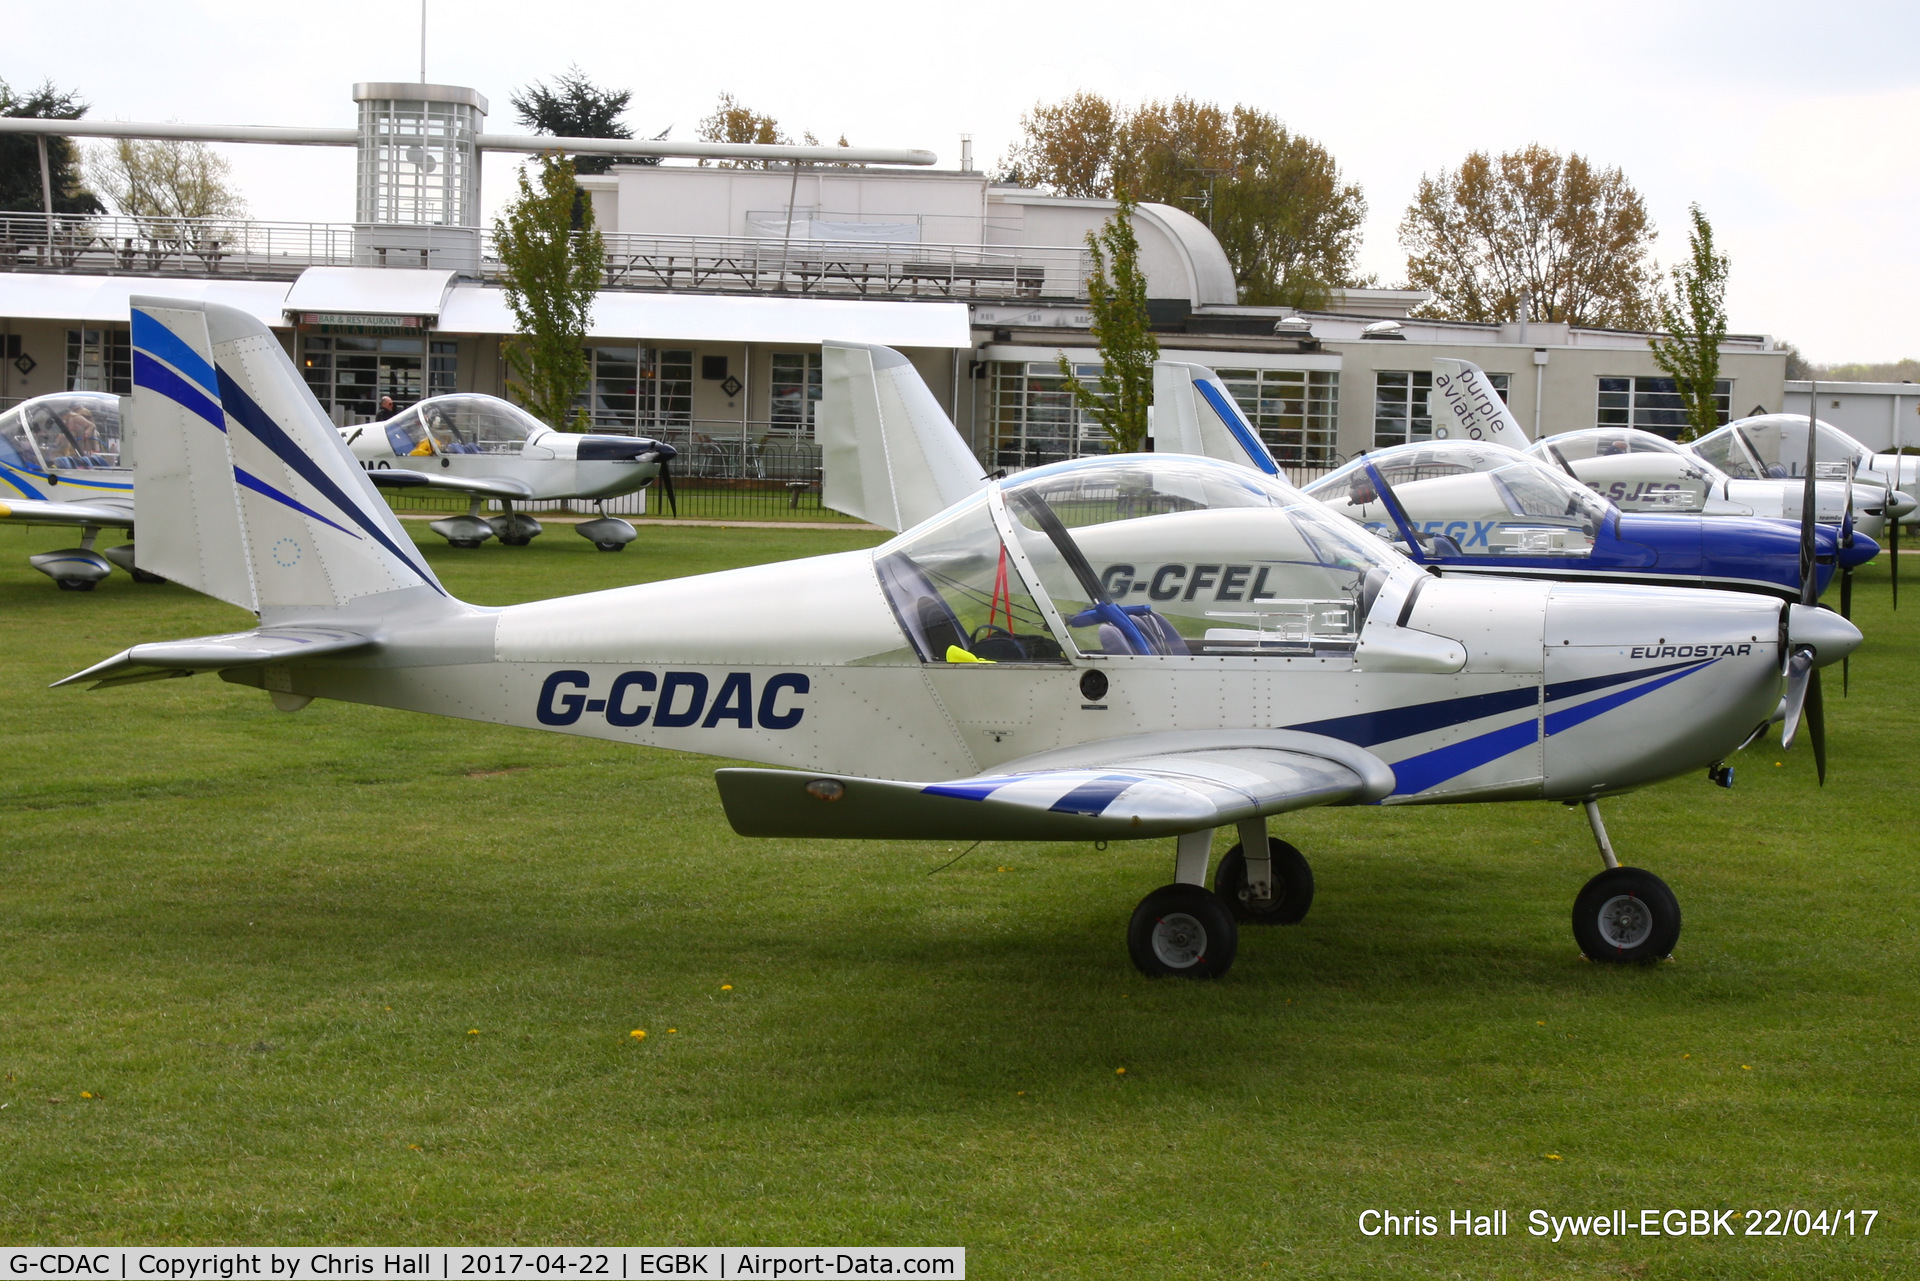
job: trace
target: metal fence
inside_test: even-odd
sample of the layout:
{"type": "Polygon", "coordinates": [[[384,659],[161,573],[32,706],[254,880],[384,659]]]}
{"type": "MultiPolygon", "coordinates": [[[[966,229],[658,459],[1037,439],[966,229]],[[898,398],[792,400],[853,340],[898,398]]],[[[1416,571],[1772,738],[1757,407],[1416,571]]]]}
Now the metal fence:
{"type": "MultiPolygon", "coordinates": [[[[604,234],[606,290],[766,293],[839,296],[1025,300],[1041,298],[1083,299],[1090,264],[1084,248],[781,239],[769,237],[675,236],[604,234]]],[[[503,273],[490,230],[335,223],[0,213],[0,271],[277,279],[293,279],[310,266],[425,266],[446,263],[496,282],[503,273]]]]}

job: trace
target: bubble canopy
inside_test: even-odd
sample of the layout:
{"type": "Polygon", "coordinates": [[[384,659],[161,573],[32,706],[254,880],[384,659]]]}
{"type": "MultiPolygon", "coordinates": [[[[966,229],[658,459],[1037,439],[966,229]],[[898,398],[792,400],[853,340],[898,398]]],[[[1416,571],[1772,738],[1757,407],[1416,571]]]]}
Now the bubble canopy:
{"type": "Polygon", "coordinates": [[[1405,559],[1282,481],[1231,464],[1182,455],[1123,455],[1062,462],[1023,473],[899,536],[876,551],[876,568],[903,629],[925,662],[1063,662],[1068,652],[1162,657],[1239,656],[1350,659],[1369,606],[1390,576],[1417,572],[1405,559]]]}
{"type": "Polygon", "coordinates": [[[103,392],[76,391],[50,394],[25,401],[0,415],[0,464],[35,472],[113,468],[120,466],[122,432],[119,397],[103,392]]]}
{"type": "Polygon", "coordinates": [[[527,440],[550,429],[517,406],[495,397],[471,392],[433,397],[416,403],[382,423],[396,456],[444,454],[518,454],[527,440]]]}
{"type": "Polygon", "coordinates": [[[1524,452],[1566,472],[1612,501],[1622,511],[1691,512],[1704,510],[1715,489],[1731,479],[1714,464],[1655,433],[1629,428],[1593,428],[1542,438],[1524,452]]]}
{"type": "Polygon", "coordinates": [[[1305,492],[1338,513],[1388,538],[1414,537],[1430,552],[1447,556],[1585,556],[1615,507],[1565,471],[1503,445],[1466,441],[1437,441],[1399,446],[1364,455],[1307,487],[1305,492]]]}
{"type": "MultiPolygon", "coordinates": [[[[1768,414],[1735,421],[1693,441],[1692,451],[1732,476],[1741,479],[1774,479],[1803,478],[1806,468],[1808,416],[1795,414],[1768,414]]],[[[1850,460],[1861,471],[1872,471],[1872,455],[1860,442],[1824,421],[1815,421],[1815,478],[1845,480],[1850,460]]]]}

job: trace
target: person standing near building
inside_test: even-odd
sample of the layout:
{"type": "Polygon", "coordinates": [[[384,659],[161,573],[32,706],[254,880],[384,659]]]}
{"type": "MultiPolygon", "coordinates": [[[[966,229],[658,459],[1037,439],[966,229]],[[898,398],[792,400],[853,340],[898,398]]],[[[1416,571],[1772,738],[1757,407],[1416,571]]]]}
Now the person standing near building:
{"type": "Polygon", "coordinates": [[[385,421],[394,417],[397,411],[394,399],[390,394],[383,394],[380,400],[379,407],[375,417],[375,421],[385,421]]]}

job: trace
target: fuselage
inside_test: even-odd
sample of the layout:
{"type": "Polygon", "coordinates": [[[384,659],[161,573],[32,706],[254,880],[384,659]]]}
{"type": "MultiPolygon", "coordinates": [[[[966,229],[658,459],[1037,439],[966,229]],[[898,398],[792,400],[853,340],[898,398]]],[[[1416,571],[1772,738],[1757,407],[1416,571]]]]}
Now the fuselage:
{"type": "MultiPolygon", "coordinates": [[[[875,573],[875,553],[853,552],[470,613],[456,627],[440,622],[420,644],[421,666],[340,663],[292,670],[293,692],[835,773],[942,780],[972,775],[1047,749],[1156,730],[1294,728],[1360,744],[1393,765],[1401,781],[1391,803],[1583,797],[1628,789],[1695,768],[1734,750],[1774,710],[1780,688],[1780,605],[1747,595],[1397,574],[1377,592],[1354,653],[1317,657],[1073,654],[1059,662],[925,662],[915,653],[875,573]],[[1458,672],[1376,671],[1366,656],[1367,635],[1410,633],[1456,640],[1466,656],[1458,672]],[[1106,676],[1107,690],[1090,700],[1081,680],[1090,668],[1106,676]],[[453,644],[463,662],[425,662],[453,644]]],[[[401,629],[387,638],[393,653],[415,644],[401,629]]]]}

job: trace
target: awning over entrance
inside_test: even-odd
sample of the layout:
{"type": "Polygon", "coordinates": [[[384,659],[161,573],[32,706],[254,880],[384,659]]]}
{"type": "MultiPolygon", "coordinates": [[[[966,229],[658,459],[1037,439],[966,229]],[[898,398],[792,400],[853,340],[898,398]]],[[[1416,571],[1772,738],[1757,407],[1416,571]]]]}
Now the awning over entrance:
{"type": "MultiPolygon", "coordinates": [[[[595,302],[590,337],[597,339],[628,339],[670,342],[777,343],[815,345],[827,339],[901,347],[962,348],[972,346],[967,304],[668,294],[629,292],[601,292],[595,302]]],[[[440,314],[438,329],[449,332],[506,334],[516,331],[501,290],[463,283],[455,286],[440,314]]]]}
{"type": "Polygon", "coordinates": [[[284,305],[288,319],[300,324],[355,325],[367,317],[409,317],[428,322],[440,315],[455,276],[454,271],[371,267],[314,267],[306,269],[287,292],[284,305]]]}

